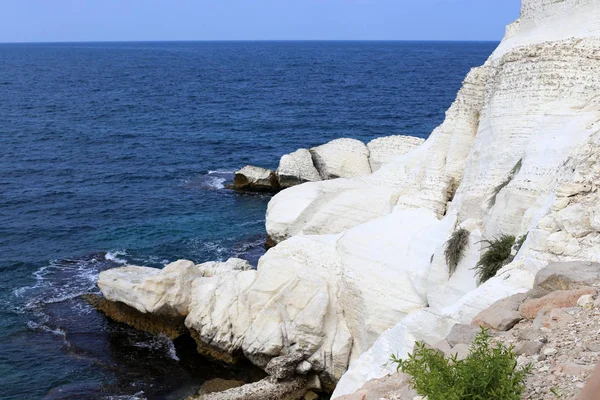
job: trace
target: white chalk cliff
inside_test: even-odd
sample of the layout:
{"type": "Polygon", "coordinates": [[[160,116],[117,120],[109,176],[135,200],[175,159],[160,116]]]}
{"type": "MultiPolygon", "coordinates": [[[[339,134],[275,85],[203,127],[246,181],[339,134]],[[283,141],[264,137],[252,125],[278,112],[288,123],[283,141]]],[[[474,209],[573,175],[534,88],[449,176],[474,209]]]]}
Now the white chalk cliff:
{"type": "MultiPolygon", "coordinates": [[[[497,300],[530,289],[536,273],[550,261],[600,260],[600,47],[600,4],[595,0],[523,0],[521,19],[508,27],[506,38],[483,66],[470,71],[444,121],[421,146],[399,154],[373,169],[362,149],[357,159],[330,167],[356,170],[355,177],[307,183],[281,191],[270,202],[267,214],[267,232],[278,245],[261,258],[256,272],[232,267],[195,277],[189,286],[173,280],[174,290],[187,292],[173,297],[173,307],[186,316],[186,326],[197,331],[204,343],[229,352],[240,351],[261,367],[274,357],[299,351],[323,380],[339,381],[333,398],[356,390],[369,380],[390,373],[389,355],[406,356],[417,339],[433,344],[445,337],[455,323],[470,323],[474,316],[497,300]],[[502,234],[529,235],[516,258],[493,278],[478,287],[473,269],[481,254],[482,241],[502,234]],[[467,253],[451,277],[444,259],[444,243],[459,226],[472,232],[467,253]]],[[[127,275],[117,269],[100,274],[100,287],[109,300],[125,302],[142,312],[153,311],[141,291],[137,297],[130,294],[137,287],[121,280],[134,282],[133,269],[127,275]]],[[[327,151],[320,156],[327,161],[327,151]]]]}

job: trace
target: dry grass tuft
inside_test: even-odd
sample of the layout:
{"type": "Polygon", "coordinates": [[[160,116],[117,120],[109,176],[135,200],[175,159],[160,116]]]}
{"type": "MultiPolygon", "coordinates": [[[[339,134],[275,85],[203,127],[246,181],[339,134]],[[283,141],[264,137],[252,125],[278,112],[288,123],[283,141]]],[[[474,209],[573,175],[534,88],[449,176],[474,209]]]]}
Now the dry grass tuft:
{"type": "Polygon", "coordinates": [[[522,166],[522,158],[516,164],[510,171],[508,177],[504,181],[494,188],[492,195],[488,202],[489,209],[495,205],[497,197],[502,190],[513,180],[515,176],[520,170],[522,166]]]}
{"type": "Polygon", "coordinates": [[[475,268],[480,285],[496,275],[501,268],[511,262],[514,257],[512,255],[512,249],[516,240],[515,236],[509,235],[503,235],[493,240],[485,240],[484,242],[488,244],[487,250],[481,257],[475,268]]]}
{"type": "Polygon", "coordinates": [[[453,232],[450,238],[446,243],[444,252],[445,256],[446,262],[449,268],[450,276],[454,274],[459,263],[463,256],[469,240],[470,232],[463,228],[461,228],[453,232]]]}

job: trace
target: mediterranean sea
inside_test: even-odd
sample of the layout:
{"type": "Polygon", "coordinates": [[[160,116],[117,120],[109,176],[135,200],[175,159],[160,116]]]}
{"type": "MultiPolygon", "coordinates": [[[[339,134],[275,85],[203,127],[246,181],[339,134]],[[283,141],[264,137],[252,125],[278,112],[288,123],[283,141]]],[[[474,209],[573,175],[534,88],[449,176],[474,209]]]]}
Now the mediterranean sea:
{"type": "Polygon", "coordinates": [[[276,168],[281,155],[346,136],[365,141],[381,136],[401,134],[426,138],[442,120],[469,69],[482,64],[498,43],[484,42],[188,42],[122,43],[0,44],[0,396],[4,399],[181,399],[197,390],[203,381],[216,377],[247,380],[255,379],[250,369],[226,368],[195,356],[191,343],[174,343],[164,337],[154,337],[107,320],[80,298],[85,294],[98,292],[95,283],[99,271],[127,263],[158,267],[181,258],[201,262],[239,256],[255,264],[264,250],[267,195],[240,194],[225,188],[236,170],[247,164],[276,168]]]}

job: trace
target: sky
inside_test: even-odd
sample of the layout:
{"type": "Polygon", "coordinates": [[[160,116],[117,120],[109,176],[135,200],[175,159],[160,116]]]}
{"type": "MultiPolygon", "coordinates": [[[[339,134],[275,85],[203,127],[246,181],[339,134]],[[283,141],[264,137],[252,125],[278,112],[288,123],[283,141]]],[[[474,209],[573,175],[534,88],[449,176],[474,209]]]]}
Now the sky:
{"type": "Polygon", "coordinates": [[[507,24],[518,18],[521,0],[124,0],[0,0],[0,42],[113,41],[195,40],[495,40],[501,40],[507,24]]]}

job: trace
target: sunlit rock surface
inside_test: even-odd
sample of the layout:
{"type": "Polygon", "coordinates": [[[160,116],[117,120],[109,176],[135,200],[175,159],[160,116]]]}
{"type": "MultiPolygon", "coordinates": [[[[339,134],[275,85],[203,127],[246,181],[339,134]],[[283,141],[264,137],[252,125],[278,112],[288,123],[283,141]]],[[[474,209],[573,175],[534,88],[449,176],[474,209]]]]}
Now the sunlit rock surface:
{"type": "Polygon", "coordinates": [[[355,141],[333,142],[312,150],[312,159],[322,178],[346,178],[306,183],[282,191],[269,202],[266,224],[268,234],[277,245],[261,258],[257,271],[234,268],[215,269],[211,275],[196,271],[190,264],[164,274],[146,269],[121,268],[101,275],[99,285],[107,299],[125,303],[144,313],[187,313],[185,323],[206,344],[229,353],[242,353],[261,368],[276,356],[299,353],[328,389],[339,381],[333,398],[356,391],[368,380],[382,377],[394,369],[388,362],[392,353],[404,358],[418,339],[434,344],[445,337],[456,323],[469,323],[476,315],[500,299],[530,290],[537,272],[551,261],[600,260],[600,200],[597,186],[600,179],[600,3],[582,0],[524,0],[522,18],[508,27],[506,38],[484,66],[471,70],[443,122],[421,146],[389,158],[377,169],[369,159],[369,147],[355,141]],[[478,287],[473,268],[485,250],[485,242],[503,234],[526,238],[515,259],[491,279],[478,287]],[[455,229],[466,228],[471,234],[463,258],[451,277],[444,256],[444,244],[455,229]]]}

